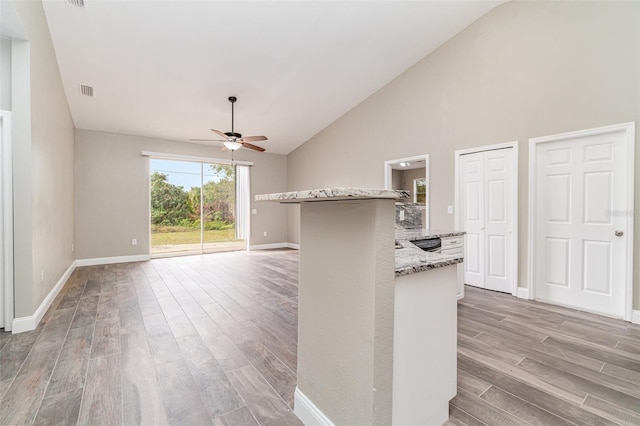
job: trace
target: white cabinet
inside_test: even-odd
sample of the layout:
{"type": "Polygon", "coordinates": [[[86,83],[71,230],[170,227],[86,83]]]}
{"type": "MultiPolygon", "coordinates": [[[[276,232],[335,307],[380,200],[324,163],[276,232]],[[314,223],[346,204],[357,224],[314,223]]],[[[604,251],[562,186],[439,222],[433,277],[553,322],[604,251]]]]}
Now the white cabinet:
{"type": "Polygon", "coordinates": [[[441,237],[441,254],[452,256],[463,256],[463,246],[464,238],[461,234],[460,236],[446,237],[441,237]]]}

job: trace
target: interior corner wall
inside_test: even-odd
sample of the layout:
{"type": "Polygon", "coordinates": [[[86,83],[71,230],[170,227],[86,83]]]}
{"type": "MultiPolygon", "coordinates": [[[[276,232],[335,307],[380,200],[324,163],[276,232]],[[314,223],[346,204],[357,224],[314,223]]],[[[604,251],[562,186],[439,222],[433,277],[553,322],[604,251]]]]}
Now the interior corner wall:
{"type": "Polygon", "coordinates": [[[28,41],[12,40],[12,93],[14,196],[14,276],[15,318],[32,316],[74,261],[74,255],[70,248],[74,240],[74,127],[61,80],[58,64],[41,2],[28,2],[14,1],[12,4],[29,37],[28,41]]]}
{"type": "MultiPolygon", "coordinates": [[[[527,287],[528,227],[528,138],[640,120],[640,2],[576,2],[512,1],[496,7],[418,63],[288,155],[288,190],[335,186],[384,187],[384,160],[424,154],[430,154],[431,225],[435,228],[453,228],[453,215],[447,214],[447,205],[454,205],[454,151],[516,140],[520,141],[518,186],[519,196],[519,287],[527,287]]],[[[640,224],[636,214],[635,239],[634,310],[640,308],[640,224]]],[[[295,212],[290,212],[290,241],[299,242],[299,220],[295,212]]],[[[640,150],[636,149],[636,211],[640,211],[640,150]]],[[[636,141],[640,143],[640,125],[636,125],[636,141]]]]}
{"type": "Polygon", "coordinates": [[[11,102],[11,80],[11,40],[6,38],[0,38],[0,110],[8,111],[12,111],[11,102]]]}
{"type": "MultiPolygon", "coordinates": [[[[211,158],[228,159],[229,153],[222,153],[218,147],[142,137],[77,129],[75,140],[76,164],[75,168],[76,190],[76,237],[77,259],[90,259],[142,255],[150,255],[150,159],[141,155],[143,151],[211,158]],[[139,242],[135,247],[131,243],[133,237],[139,242]]],[[[251,226],[250,245],[287,243],[287,207],[272,203],[257,203],[254,196],[258,194],[285,191],[287,167],[285,156],[281,155],[240,150],[235,153],[235,159],[254,163],[250,170],[251,208],[258,211],[250,216],[251,226]]]]}

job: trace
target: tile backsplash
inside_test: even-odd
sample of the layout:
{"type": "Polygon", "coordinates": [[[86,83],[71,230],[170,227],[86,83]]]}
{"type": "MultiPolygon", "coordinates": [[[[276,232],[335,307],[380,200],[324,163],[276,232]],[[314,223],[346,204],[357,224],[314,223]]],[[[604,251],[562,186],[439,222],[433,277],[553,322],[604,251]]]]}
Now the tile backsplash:
{"type": "Polygon", "coordinates": [[[423,221],[425,206],[417,203],[396,203],[395,220],[396,226],[395,224],[396,229],[419,229],[423,228],[423,221]]]}

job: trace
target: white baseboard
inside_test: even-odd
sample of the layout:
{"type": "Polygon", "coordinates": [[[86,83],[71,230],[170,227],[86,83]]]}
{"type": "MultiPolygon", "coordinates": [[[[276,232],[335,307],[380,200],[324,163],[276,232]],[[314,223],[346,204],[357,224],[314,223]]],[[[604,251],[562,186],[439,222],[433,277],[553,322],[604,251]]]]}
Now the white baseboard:
{"type": "Polygon", "coordinates": [[[525,299],[529,299],[529,289],[527,288],[518,287],[516,293],[516,297],[519,298],[525,299]]]}
{"type": "Polygon", "coordinates": [[[120,256],[114,257],[95,258],[89,259],[80,259],[76,260],[76,266],[80,267],[83,266],[89,266],[110,264],[119,263],[139,262],[144,261],[150,261],[150,255],[145,254],[143,255],[120,256]]]}
{"type": "Polygon", "coordinates": [[[299,249],[299,244],[296,244],[284,242],[282,243],[259,244],[257,245],[249,245],[247,248],[248,251],[258,250],[275,249],[284,248],[299,249]]]}
{"type": "Polygon", "coordinates": [[[306,426],[333,426],[334,424],[304,395],[297,386],[294,393],[294,413],[302,422],[306,426]]]}
{"type": "Polygon", "coordinates": [[[632,314],[631,322],[635,324],[640,324],[640,310],[634,310],[633,309],[632,314]]]}
{"type": "Polygon", "coordinates": [[[12,333],[19,333],[34,330],[39,324],[47,310],[51,305],[53,301],[65,284],[75,269],[76,265],[76,261],[71,263],[71,264],[44,299],[33,315],[25,317],[15,318],[12,323],[12,333]]]}

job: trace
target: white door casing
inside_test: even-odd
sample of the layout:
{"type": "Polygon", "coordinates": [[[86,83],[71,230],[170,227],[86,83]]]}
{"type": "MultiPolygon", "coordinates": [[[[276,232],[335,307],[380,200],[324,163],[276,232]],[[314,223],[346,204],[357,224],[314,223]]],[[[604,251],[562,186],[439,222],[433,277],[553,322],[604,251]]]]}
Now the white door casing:
{"type": "Polygon", "coordinates": [[[424,161],[426,185],[425,186],[425,199],[426,205],[423,226],[425,228],[430,228],[430,208],[431,210],[430,201],[430,165],[429,154],[423,154],[425,155],[420,155],[389,160],[385,161],[384,166],[384,189],[393,189],[392,179],[393,171],[392,166],[404,162],[409,162],[424,161]]]}
{"type": "Polygon", "coordinates": [[[517,186],[514,181],[517,174],[517,142],[460,151],[456,151],[456,227],[466,232],[465,239],[465,252],[461,275],[463,283],[488,289],[516,294],[517,252],[517,186]]]}
{"type": "Polygon", "coordinates": [[[0,212],[0,328],[4,327],[4,331],[11,331],[14,314],[14,293],[13,244],[13,193],[12,162],[11,111],[0,111],[0,186],[2,193],[0,200],[1,207],[0,212]]]}
{"type": "Polygon", "coordinates": [[[544,301],[629,320],[631,315],[633,229],[634,123],[619,125],[530,139],[530,280],[532,297],[544,301]]]}
{"type": "MultiPolygon", "coordinates": [[[[5,287],[8,283],[5,282],[4,275],[4,262],[0,260],[0,328],[4,328],[6,319],[5,316],[5,287]]],[[[3,115],[0,119],[0,187],[2,192],[2,196],[0,196],[0,204],[4,198],[4,188],[2,184],[3,176],[2,170],[3,168],[3,163],[2,158],[4,155],[1,148],[4,144],[5,135],[4,134],[5,117],[3,115]]],[[[4,244],[0,244],[0,259],[4,259],[4,244]]],[[[3,235],[4,231],[3,226],[0,229],[0,241],[4,241],[3,235]]],[[[3,219],[3,209],[0,208],[0,223],[4,222],[3,219]]]]}

